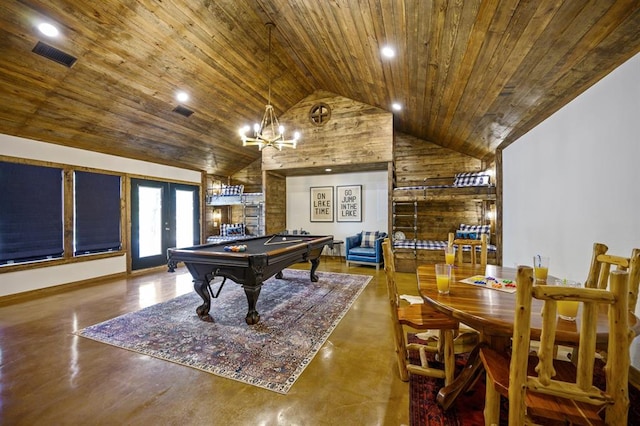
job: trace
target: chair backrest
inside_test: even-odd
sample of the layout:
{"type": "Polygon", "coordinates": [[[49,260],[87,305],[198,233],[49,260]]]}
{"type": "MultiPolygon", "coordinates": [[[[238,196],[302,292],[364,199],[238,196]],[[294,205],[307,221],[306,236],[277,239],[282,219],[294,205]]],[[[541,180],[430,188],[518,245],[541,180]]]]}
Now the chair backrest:
{"type": "Polygon", "coordinates": [[[463,257],[464,248],[468,248],[470,253],[470,263],[474,266],[478,266],[477,256],[478,246],[480,249],[480,258],[479,265],[483,267],[487,265],[488,249],[487,238],[486,234],[481,234],[479,239],[469,239],[455,238],[455,233],[449,233],[448,246],[456,246],[456,264],[461,265],[464,261],[464,255],[463,257]]]}
{"type": "Polygon", "coordinates": [[[630,259],[629,276],[629,310],[635,313],[637,305],[640,283],[640,248],[634,248],[630,259]]]}
{"type": "Polygon", "coordinates": [[[525,392],[537,392],[590,404],[606,405],[605,422],[612,425],[627,424],[628,400],[628,381],[630,332],[628,322],[628,272],[617,270],[610,273],[610,289],[581,288],[534,284],[532,267],[518,266],[515,319],[509,382],[509,424],[525,424],[525,392]],[[556,374],[553,363],[554,344],[557,324],[557,304],[563,301],[579,301],[582,305],[579,350],[577,358],[577,373],[575,382],[565,382],[553,378],[556,374]],[[602,391],[593,385],[597,322],[599,304],[607,304],[609,312],[608,356],[606,366],[606,390],[602,391]],[[543,323],[538,354],[537,377],[526,375],[529,353],[531,315],[541,315],[532,311],[531,306],[533,297],[545,301],[542,313],[543,323]]]}
{"type": "Polygon", "coordinates": [[[640,283],[640,248],[634,248],[630,257],[626,257],[611,255],[607,254],[608,248],[605,244],[599,243],[594,243],[591,263],[588,276],[584,287],[604,289],[608,288],[609,282],[609,274],[613,266],[617,270],[627,270],[629,273],[629,310],[634,312],[636,308],[640,283]]]}
{"type": "Polygon", "coordinates": [[[391,244],[389,238],[385,238],[382,245],[384,264],[384,268],[387,285],[387,290],[392,322],[394,342],[399,371],[401,379],[405,381],[408,380],[407,353],[405,332],[400,321],[399,312],[400,301],[395,278],[395,271],[393,255],[391,244]]]}
{"type": "Polygon", "coordinates": [[[395,311],[395,316],[394,320],[398,321],[397,314],[397,309],[399,306],[399,295],[397,289],[397,285],[395,281],[395,272],[394,259],[390,241],[389,238],[385,238],[382,244],[384,264],[384,268],[387,284],[388,297],[392,308],[392,314],[393,316],[395,311]]]}

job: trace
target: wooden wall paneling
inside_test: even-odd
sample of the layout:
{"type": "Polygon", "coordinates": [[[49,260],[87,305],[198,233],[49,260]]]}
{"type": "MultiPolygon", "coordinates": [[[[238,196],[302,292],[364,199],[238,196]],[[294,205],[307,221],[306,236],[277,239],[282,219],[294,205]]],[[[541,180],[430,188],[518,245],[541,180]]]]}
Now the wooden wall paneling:
{"type": "Polygon", "coordinates": [[[66,166],[63,170],[63,213],[64,253],[64,259],[70,259],[74,257],[73,243],[74,241],[74,173],[72,167],[66,166]]]}
{"type": "Polygon", "coordinates": [[[461,172],[482,171],[483,164],[481,160],[440,146],[434,143],[416,138],[412,136],[396,132],[394,143],[394,157],[397,186],[408,186],[423,183],[425,178],[437,178],[452,177],[457,173],[461,172]]]}
{"type": "Polygon", "coordinates": [[[207,191],[209,180],[206,172],[202,170],[201,175],[201,181],[199,190],[200,208],[199,222],[200,238],[200,244],[205,243],[208,235],[211,235],[209,228],[209,224],[212,224],[207,219],[207,215],[212,213],[211,208],[206,205],[206,199],[207,191]]]}
{"type": "Polygon", "coordinates": [[[231,185],[244,185],[244,193],[261,193],[263,188],[262,181],[262,167],[261,160],[258,159],[231,176],[231,185]]]}
{"type": "Polygon", "coordinates": [[[390,236],[393,232],[393,213],[392,198],[391,193],[392,195],[392,189],[394,186],[395,179],[395,175],[394,162],[389,162],[387,165],[387,174],[388,184],[387,188],[389,188],[388,195],[388,201],[387,205],[388,219],[387,232],[390,236]]]}
{"type": "Polygon", "coordinates": [[[231,205],[230,207],[229,205],[230,215],[230,222],[228,223],[242,223],[243,221],[243,209],[242,205],[231,205]]]}
{"type": "Polygon", "coordinates": [[[129,189],[127,185],[128,180],[126,175],[121,175],[121,190],[120,207],[121,219],[120,223],[121,231],[121,238],[122,250],[129,256],[131,244],[130,233],[130,226],[128,226],[128,200],[129,196],[126,194],[130,194],[129,189]]]}
{"type": "Polygon", "coordinates": [[[206,181],[203,185],[204,193],[202,201],[204,208],[204,213],[202,219],[204,220],[203,229],[204,242],[208,236],[217,235],[219,234],[219,228],[214,227],[214,215],[215,207],[208,205],[208,198],[213,194],[214,188],[219,187],[219,181],[214,175],[206,175],[206,181]]]}
{"type": "Polygon", "coordinates": [[[419,203],[418,218],[418,239],[431,240],[445,240],[449,232],[453,232],[457,229],[461,223],[470,224],[480,224],[484,223],[482,215],[482,202],[468,201],[466,202],[423,202],[419,203]]]}
{"type": "Polygon", "coordinates": [[[265,148],[262,152],[262,170],[284,172],[290,169],[303,169],[327,167],[380,164],[379,170],[386,170],[386,164],[393,159],[393,119],[392,114],[381,109],[323,91],[317,91],[295,105],[280,118],[280,122],[291,132],[297,129],[301,134],[301,138],[296,149],[284,149],[280,151],[274,148],[265,148]],[[315,126],[308,117],[312,107],[321,102],[331,107],[331,119],[322,126],[315,126]]]}
{"type": "MultiPolygon", "coordinates": [[[[418,250],[406,249],[394,249],[394,258],[396,270],[399,272],[415,272],[417,268],[417,254],[418,250]]],[[[444,258],[444,253],[442,255],[444,258]]]]}
{"type": "Polygon", "coordinates": [[[265,200],[265,232],[267,235],[281,232],[286,229],[286,177],[275,173],[263,171],[263,177],[265,200]]]}
{"type": "Polygon", "coordinates": [[[131,177],[128,173],[123,177],[124,183],[124,191],[123,195],[125,208],[125,221],[126,243],[127,250],[126,251],[126,270],[127,274],[131,274],[132,270],[132,257],[131,250],[132,230],[131,207],[132,209],[131,196],[131,192],[132,188],[131,181],[131,177]]]}

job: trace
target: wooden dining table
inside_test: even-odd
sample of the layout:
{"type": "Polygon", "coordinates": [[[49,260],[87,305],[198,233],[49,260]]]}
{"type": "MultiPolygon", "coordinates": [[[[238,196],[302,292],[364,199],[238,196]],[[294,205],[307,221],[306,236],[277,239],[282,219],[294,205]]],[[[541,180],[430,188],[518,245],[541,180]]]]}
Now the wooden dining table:
{"type": "MultiPolygon", "coordinates": [[[[457,265],[453,267],[449,294],[440,294],[436,287],[435,264],[417,266],[418,290],[424,301],[440,311],[456,319],[479,332],[481,336],[481,344],[485,344],[497,350],[504,351],[510,346],[510,340],[513,334],[516,295],[515,288],[508,290],[503,286],[502,290],[493,288],[489,285],[464,283],[463,280],[473,277],[492,277],[498,279],[512,280],[515,284],[516,268],[489,265],[485,267],[468,265],[457,265]]],[[[468,389],[483,371],[478,348],[470,353],[465,369],[455,378],[453,382],[439,391],[437,401],[445,410],[449,408],[459,393],[468,389]]],[[[574,346],[579,342],[580,314],[574,322],[558,318],[556,341],[558,345],[574,346]]],[[[607,310],[604,306],[599,313],[597,327],[597,346],[606,348],[608,337],[608,321],[607,310]]],[[[542,317],[534,314],[531,319],[531,340],[539,340],[542,325],[542,317]]],[[[629,325],[636,336],[640,334],[640,320],[630,311],[629,316],[629,325]]],[[[532,312],[540,312],[543,304],[540,300],[533,299],[532,312]]],[[[549,276],[546,282],[554,283],[556,278],[549,276]]]]}

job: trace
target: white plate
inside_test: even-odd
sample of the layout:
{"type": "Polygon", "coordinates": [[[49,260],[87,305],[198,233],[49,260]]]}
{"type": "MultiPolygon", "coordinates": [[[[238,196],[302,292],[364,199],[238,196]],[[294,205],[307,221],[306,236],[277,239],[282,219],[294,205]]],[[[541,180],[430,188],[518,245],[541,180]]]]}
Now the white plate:
{"type": "Polygon", "coordinates": [[[406,238],[405,234],[401,231],[398,231],[394,233],[394,240],[405,240],[406,238]]]}

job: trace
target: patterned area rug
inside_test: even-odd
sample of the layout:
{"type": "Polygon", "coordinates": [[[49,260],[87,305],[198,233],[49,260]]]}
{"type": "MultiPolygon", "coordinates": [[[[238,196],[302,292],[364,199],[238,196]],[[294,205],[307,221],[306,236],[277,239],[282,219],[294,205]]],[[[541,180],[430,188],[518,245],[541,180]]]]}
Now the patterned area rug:
{"type": "Polygon", "coordinates": [[[213,323],[202,322],[198,317],[194,309],[203,302],[196,293],[192,292],[168,301],[85,328],[75,334],[105,343],[205,371],[220,376],[285,394],[299,377],[370,280],[370,276],[323,272],[317,272],[319,282],[310,282],[309,271],[285,269],[281,281],[272,277],[263,284],[257,307],[260,317],[260,323],[250,326],[246,324],[247,301],[242,287],[228,280],[218,298],[212,301],[211,315],[214,319],[213,323]]]}

